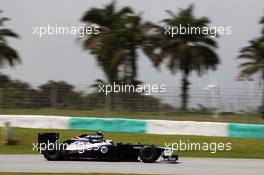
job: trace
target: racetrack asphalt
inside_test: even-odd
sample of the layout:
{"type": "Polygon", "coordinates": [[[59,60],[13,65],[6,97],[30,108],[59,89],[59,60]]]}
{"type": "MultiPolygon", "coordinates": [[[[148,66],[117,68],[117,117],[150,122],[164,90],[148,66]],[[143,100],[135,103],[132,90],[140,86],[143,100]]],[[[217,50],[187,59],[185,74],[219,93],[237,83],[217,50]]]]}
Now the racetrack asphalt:
{"type": "Polygon", "coordinates": [[[112,162],[73,160],[75,161],[48,161],[44,159],[42,155],[35,155],[13,154],[0,154],[0,172],[55,172],[59,173],[63,172],[86,173],[90,172],[127,173],[157,174],[195,175],[226,175],[230,174],[235,175],[258,175],[263,174],[264,170],[264,160],[258,159],[242,159],[212,158],[180,158],[178,163],[171,164],[163,162],[150,163],[132,162],[112,162]]]}

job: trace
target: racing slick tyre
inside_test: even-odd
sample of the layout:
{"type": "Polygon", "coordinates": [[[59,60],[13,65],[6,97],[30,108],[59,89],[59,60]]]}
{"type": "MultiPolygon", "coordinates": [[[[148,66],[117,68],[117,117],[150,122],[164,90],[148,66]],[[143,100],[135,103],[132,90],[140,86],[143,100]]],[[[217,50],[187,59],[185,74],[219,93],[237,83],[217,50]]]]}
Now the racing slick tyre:
{"type": "Polygon", "coordinates": [[[153,146],[145,145],[147,146],[145,146],[140,150],[139,155],[140,159],[145,163],[152,163],[156,161],[159,156],[158,153],[159,155],[157,148],[153,146]]]}
{"type": "Polygon", "coordinates": [[[49,147],[45,149],[43,153],[44,157],[48,160],[50,161],[61,160],[62,158],[62,151],[59,143],[54,143],[52,147],[52,145],[47,146],[49,147]]]}

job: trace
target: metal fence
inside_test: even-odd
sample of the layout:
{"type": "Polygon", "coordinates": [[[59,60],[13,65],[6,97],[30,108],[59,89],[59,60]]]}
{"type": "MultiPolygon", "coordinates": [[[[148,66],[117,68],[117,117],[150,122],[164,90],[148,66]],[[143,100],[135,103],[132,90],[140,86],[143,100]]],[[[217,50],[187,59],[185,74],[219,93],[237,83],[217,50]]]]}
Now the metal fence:
{"type": "MultiPolygon", "coordinates": [[[[65,89],[55,87],[45,92],[39,92],[37,87],[27,90],[20,91],[12,90],[12,88],[6,89],[0,89],[0,108],[52,108],[75,109],[105,109],[106,111],[117,110],[132,110],[146,112],[150,111],[163,112],[179,111],[181,104],[181,91],[180,87],[166,87],[166,91],[163,93],[154,93],[150,95],[143,95],[136,93],[115,93],[108,95],[98,93],[98,90],[85,85],[75,87],[73,92],[69,91],[66,92],[65,89]]],[[[261,102],[262,92],[261,88],[251,89],[237,89],[217,87],[210,87],[206,88],[200,87],[192,87],[189,91],[189,111],[214,113],[227,112],[257,112],[261,102]]]]}

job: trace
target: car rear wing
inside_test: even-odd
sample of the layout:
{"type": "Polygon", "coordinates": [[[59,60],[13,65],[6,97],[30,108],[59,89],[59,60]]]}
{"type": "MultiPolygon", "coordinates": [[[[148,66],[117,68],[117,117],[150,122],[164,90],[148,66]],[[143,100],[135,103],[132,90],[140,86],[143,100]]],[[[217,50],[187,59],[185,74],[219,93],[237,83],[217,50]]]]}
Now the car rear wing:
{"type": "Polygon", "coordinates": [[[59,138],[59,133],[38,133],[38,145],[50,143],[55,143],[59,138]]]}

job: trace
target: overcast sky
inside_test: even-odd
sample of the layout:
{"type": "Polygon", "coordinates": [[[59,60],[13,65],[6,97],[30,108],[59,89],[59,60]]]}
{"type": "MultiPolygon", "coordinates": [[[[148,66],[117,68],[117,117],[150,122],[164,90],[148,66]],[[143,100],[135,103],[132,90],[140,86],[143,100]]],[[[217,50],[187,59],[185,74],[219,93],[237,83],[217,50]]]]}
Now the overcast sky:
{"type": "MultiPolygon", "coordinates": [[[[100,7],[112,1],[106,0],[71,0],[67,1],[63,0],[28,0],[24,1],[18,0],[1,0],[1,8],[4,12],[1,16],[7,16],[13,20],[5,24],[20,35],[22,39],[16,40],[11,40],[9,44],[18,51],[23,63],[13,68],[5,68],[0,70],[1,72],[9,75],[14,79],[19,79],[37,85],[45,82],[49,80],[63,80],[75,85],[92,84],[95,79],[104,77],[102,72],[95,62],[95,58],[80,48],[75,36],[52,36],[40,38],[33,35],[33,26],[52,24],[72,26],[81,25],[80,20],[85,11],[92,7],[100,7]]],[[[194,73],[191,78],[193,87],[204,87],[213,81],[217,81],[220,87],[225,87],[230,88],[241,87],[241,83],[234,80],[238,72],[237,66],[239,62],[236,58],[240,49],[248,44],[248,40],[252,39],[260,35],[260,30],[261,26],[258,23],[260,17],[264,15],[264,0],[245,0],[241,1],[235,0],[175,0],[151,0],[147,1],[137,0],[118,0],[118,7],[127,6],[132,6],[136,12],[144,12],[142,16],[145,19],[157,22],[167,17],[165,10],[169,10],[177,12],[179,8],[185,8],[192,2],[195,6],[195,15],[199,17],[204,16],[208,17],[211,21],[213,26],[232,26],[232,35],[224,35],[218,40],[219,48],[217,51],[221,59],[221,64],[216,72],[212,72],[202,77],[197,77],[194,73]]],[[[164,84],[170,86],[179,86],[180,74],[173,75],[163,66],[160,72],[154,69],[148,58],[141,54],[138,62],[139,68],[139,79],[149,84],[164,84]]],[[[255,87],[256,82],[252,82],[252,87],[255,87]]]]}

